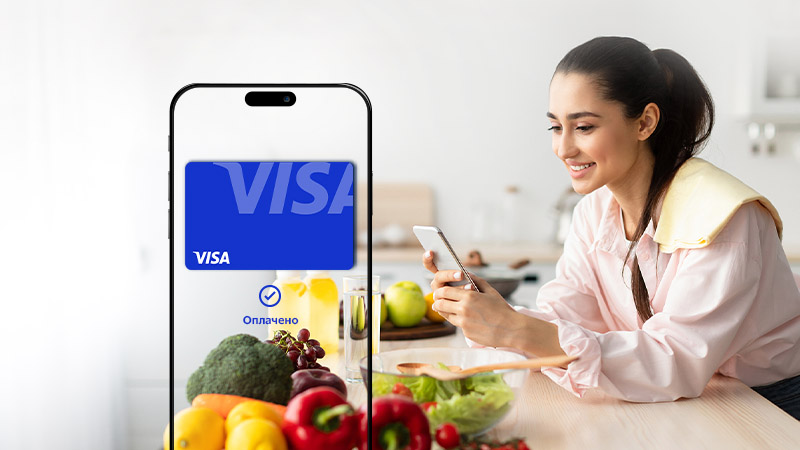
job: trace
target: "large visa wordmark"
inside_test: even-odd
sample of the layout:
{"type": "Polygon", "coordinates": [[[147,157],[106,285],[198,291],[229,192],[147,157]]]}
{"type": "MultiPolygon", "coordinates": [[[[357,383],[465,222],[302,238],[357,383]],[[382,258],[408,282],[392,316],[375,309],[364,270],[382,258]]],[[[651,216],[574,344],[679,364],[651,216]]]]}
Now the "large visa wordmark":
{"type": "Polygon", "coordinates": [[[351,162],[190,162],[185,167],[186,222],[185,266],[193,270],[283,270],[302,269],[347,270],[353,268],[355,247],[354,168],[351,162]]]}

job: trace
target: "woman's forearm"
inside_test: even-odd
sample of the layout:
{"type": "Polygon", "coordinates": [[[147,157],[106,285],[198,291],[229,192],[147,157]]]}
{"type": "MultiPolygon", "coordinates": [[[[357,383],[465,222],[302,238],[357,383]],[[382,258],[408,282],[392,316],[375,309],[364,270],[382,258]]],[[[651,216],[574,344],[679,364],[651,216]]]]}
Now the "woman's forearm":
{"type": "Polygon", "coordinates": [[[510,317],[509,324],[507,331],[502,338],[503,346],[517,349],[537,355],[538,357],[566,355],[560,345],[558,337],[558,327],[554,324],[515,311],[510,317]]]}

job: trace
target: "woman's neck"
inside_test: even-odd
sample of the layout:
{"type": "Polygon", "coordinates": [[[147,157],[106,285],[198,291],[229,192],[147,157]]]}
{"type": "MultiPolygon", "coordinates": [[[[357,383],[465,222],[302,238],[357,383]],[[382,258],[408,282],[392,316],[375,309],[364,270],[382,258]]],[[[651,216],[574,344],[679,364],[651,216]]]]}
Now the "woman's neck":
{"type": "Polygon", "coordinates": [[[654,158],[649,148],[642,146],[639,157],[621,182],[614,185],[609,184],[608,186],[622,210],[624,228],[626,239],[632,240],[644,211],[649,190],[654,166],[654,158]]]}

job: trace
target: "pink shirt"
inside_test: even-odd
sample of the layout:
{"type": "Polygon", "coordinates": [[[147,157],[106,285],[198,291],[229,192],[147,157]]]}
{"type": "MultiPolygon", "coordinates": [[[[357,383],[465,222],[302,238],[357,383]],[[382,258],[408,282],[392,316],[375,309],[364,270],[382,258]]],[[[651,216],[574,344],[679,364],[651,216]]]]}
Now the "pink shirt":
{"type": "Polygon", "coordinates": [[[800,374],[800,277],[792,275],[771,215],[755,201],[742,206],[709,246],[698,249],[679,249],[671,254],[662,253],[653,239],[654,231],[652,221],[635,249],[654,315],[644,323],[638,317],[630,287],[632,256],[622,274],[627,247],[619,206],[608,188],[604,187],[584,197],[575,209],[572,226],[556,270],[556,278],[541,288],[537,300],[538,311],[517,307],[520,312],[557,324],[561,348],[567,353],[581,358],[564,368],[545,368],[542,372],[565,388],[581,397],[587,389],[598,388],[615,397],[636,402],[670,401],[683,397],[698,397],[715,372],[739,379],[749,386],[765,385],[800,374]]]}

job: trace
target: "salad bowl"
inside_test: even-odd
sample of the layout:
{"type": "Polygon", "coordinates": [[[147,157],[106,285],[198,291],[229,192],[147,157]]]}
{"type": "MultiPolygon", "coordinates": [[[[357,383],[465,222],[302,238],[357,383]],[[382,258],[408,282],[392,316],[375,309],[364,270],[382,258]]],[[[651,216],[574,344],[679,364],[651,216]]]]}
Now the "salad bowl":
{"type": "MultiPolygon", "coordinates": [[[[410,390],[416,402],[425,408],[432,430],[446,422],[454,423],[461,434],[472,436],[483,434],[497,424],[511,411],[518,391],[527,375],[528,369],[510,369],[472,375],[462,379],[447,381],[437,380],[425,375],[410,375],[401,373],[396,366],[402,363],[422,363],[445,369],[449,366],[456,366],[462,369],[489,364],[526,360],[524,355],[500,350],[479,348],[417,348],[390,351],[372,355],[371,389],[374,397],[391,394],[399,382],[410,390]]],[[[364,380],[370,380],[365,356],[360,362],[360,369],[364,380]]]]}

